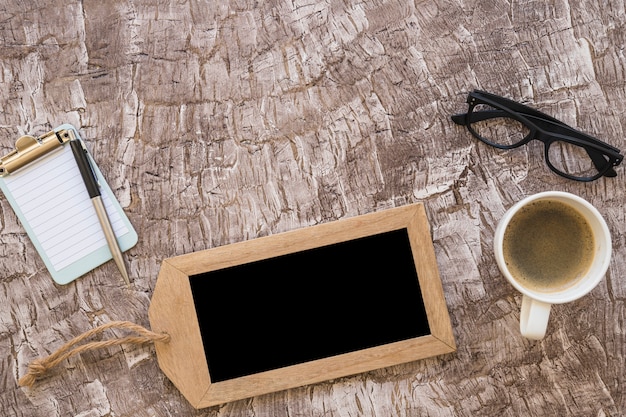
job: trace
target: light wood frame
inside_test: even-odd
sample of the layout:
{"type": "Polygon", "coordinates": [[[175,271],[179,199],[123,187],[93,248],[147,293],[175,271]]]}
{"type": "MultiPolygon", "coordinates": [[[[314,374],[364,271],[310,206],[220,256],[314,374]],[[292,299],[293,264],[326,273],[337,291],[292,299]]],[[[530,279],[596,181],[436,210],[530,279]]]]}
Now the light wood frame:
{"type": "Polygon", "coordinates": [[[456,347],[437,266],[428,223],[424,207],[419,203],[328,223],[215,248],[163,260],[151,302],[149,314],[152,331],[168,333],[171,337],[170,343],[156,343],[157,358],[161,369],[195,408],[201,408],[359,373],[455,351],[456,347]],[[373,235],[406,228],[408,233],[431,334],[286,367],[213,383],[210,376],[192,294],[189,276],[373,235]]]}

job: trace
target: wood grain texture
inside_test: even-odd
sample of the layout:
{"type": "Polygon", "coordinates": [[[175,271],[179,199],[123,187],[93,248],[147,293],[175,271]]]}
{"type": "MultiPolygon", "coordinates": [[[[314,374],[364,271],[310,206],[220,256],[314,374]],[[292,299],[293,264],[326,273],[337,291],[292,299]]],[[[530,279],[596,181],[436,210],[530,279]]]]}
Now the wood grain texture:
{"type": "Polygon", "coordinates": [[[289,1],[82,0],[8,1],[0,3],[0,153],[8,152],[21,134],[41,134],[64,122],[78,126],[86,143],[139,234],[139,244],[125,255],[134,284],[130,290],[121,285],[114,263],[108,263],[68,286],[55,286],[4,196],[0,198],[0,409],[5,416],[223,416],[230,415],[317,416],[382,415],[395,416],[618,416],[626,413],[626,279],[625,168],[617,167],[618,177],[582,184],[560,178],[547,169],[539,142],[506,153],[477,143],[464,129],[451,123],[448,115],[465,110],[466,93],[476,87],[521,101],[624,149],[626,102],[626,15],[623,1],[577,0],[517,1],[289,1]],[[458,349],[456,353],[195,411],[159,370],[153,346],[113,348],[72,358],[31,390],[16,387],[30,360],[49,353],[77,334],[109,320],[128,320],[147,326],[149,304],[162,259],[420,201],[425,204],[458,349]],[[614,255],[605,280],[584,299],[554,308],[545,340],[537,343],[520,338],[518,328],[520,297],[499,273],[491,250],[494,228],[505,210],[524,196],[546,190],[567,190],[592,202],[605,217],[613,235],[614,255]]]}

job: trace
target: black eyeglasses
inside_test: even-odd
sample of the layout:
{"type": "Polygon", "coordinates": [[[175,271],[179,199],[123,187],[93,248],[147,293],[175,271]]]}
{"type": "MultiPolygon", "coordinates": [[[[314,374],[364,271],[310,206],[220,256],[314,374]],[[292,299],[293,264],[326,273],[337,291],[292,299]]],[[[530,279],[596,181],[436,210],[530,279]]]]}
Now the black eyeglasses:
{"type": "Polygon", "coordinates": [[[579,181],[592,181],[602,176],[613,177],[617,175],[613,168],[621,163],[623,158],[619,149],[575,129],[548,115],[511,100],[487,92],[475,90],[468,95],[467,101],[469,108],[467,113],[453,115],[452,120],[457,124],[466,126],[471,134],[485,143],[500,149],[512,149],[523,145],[534,139],[544,142],[546,163],[552,171],[566,178],[579,181]]]}

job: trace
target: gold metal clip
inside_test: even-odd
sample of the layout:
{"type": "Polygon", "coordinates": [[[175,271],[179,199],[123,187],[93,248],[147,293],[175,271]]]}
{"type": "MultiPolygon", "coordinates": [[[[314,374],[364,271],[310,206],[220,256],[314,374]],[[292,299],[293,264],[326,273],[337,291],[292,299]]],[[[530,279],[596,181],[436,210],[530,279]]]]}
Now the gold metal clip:
{"type": "Polygon", "coordinates": [[[15,147],[16,149],[0,159],[0,176],[5,176],[12,173],[62,145],[70,140],[70,135],[67,130],[61,130],[59,131],[51,131],[37,138],[33,136],[28,135],[20,137],[16,142],[15,147]]]}

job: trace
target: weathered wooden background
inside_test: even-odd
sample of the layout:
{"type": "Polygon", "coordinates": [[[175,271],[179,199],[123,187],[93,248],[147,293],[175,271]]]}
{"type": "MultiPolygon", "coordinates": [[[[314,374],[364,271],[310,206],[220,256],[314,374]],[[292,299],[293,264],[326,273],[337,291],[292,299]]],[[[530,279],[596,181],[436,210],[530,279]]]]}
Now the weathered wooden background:
{"type": "Polygon", "coordinates": [[[347,416],[618,416],[626,414],[626,240],[624,167],[617,168],[618,176],[586,184],[566,180],[548,171],[539,142],[507,153],[483,146],[448,118],[451,113],[466,111],[465,94],[476,87],[522,101],[623,149],[626,126],[626,14],[623,1],[579,0],[515,1],[494,0],[340,1],[32,0],[4,0],[0,5],[0,153],[8,152],[21,134],[41,134],[64,122],[76,125],[140,236],[138,245],[125,255],[134,284],[126,290],[113,263],[108,263],[68,286],[55,286],[4,196],[0,196],[0,411],[3,416],[347,416]],[[425,202],[458,350],[452,354],[196,411],[158,369],[153,346],[112,348],[71,358],[30,390],[16,384],[31,360],[49,353],[74,336],[110,320],[129,320],[149,327],[147,312],[161,261],[168,257],[419,201],[425,202]],[[518,330],[520,296],[500,277],[491,248],[494,229],[504,211],[523,196],[546,190],[564,190],[583,196],[599,208],[613,233],[614,255],[605,281],[582,301],[554,307],[546,339],[537,342],[522,339],[518,330]]]}

